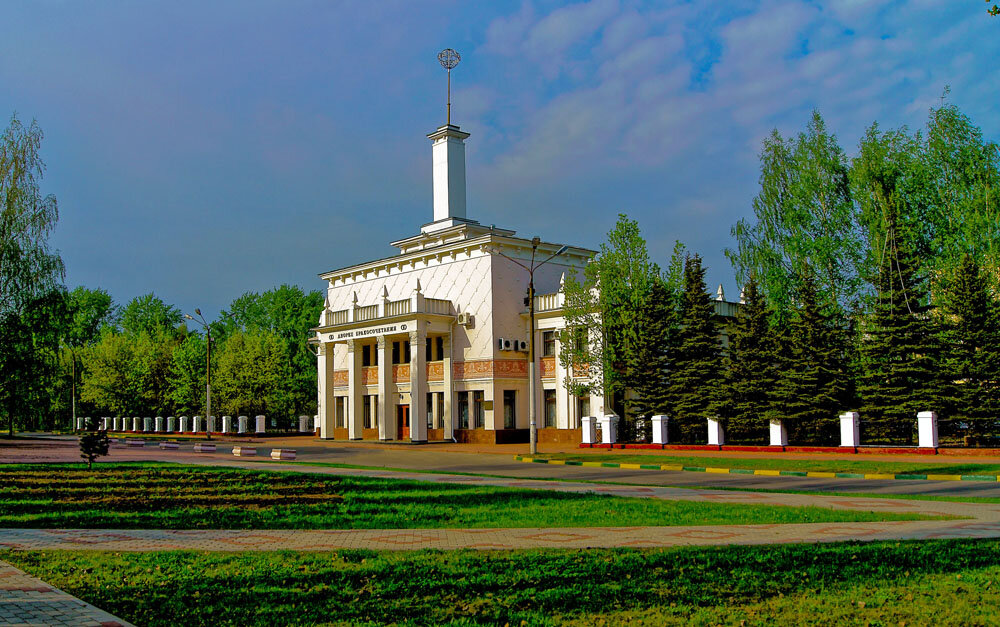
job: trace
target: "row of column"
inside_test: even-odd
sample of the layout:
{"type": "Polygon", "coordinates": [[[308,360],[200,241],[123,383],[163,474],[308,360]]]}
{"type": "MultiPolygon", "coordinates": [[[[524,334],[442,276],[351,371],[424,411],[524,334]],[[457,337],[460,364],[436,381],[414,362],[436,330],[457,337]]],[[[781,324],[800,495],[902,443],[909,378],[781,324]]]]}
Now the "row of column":
{"type": "MultiPolygon", "coordinates": [[[[596,427],[600,424],[602,435],[601,444],[613,444],[617,442],[617,425],[619,418],[613,415],[602,416],[582,418],[582,442],[587,445],[596,443],[596,427]]],[[[937,448],[939,444],[937,418],[937,414],[931,410],[917,413],[918,433],[918,448],[937,448]]],[[[840,416],[841,447],[860,447],[860,418],[858,412],[848,412],[840,416]]],[[[668,427],[669,417],[665,415],[656,415],[652,417],[653,444],[668,444],[668,427]]],[[[787,430],[783,421],[773,419],[770,423],[769,440],[771,446],[788,446],[787,430]]],[[[708,445],[723,445],[725,441],[724,428],[718,419],[707,419],[708,445]]]]}
{"type": "MultiPolygon", "coordinates": [[[[207,421],[201,416],[194,416],[193,420],[184,415],[178,418],[171,417],[144,417],[102,417],[99,424],[99,429],[107,431],[124,432],[128,431],[135,432],[180,433],[216,432],[216,416],[207,417],[207,421]]],[[[249,416],[239,416],[234,424],[232,416],[222,416],[221,433],[249,433],[249,416]]],[[[255,433],[262,434],[266,432],[266,416],[260,415],[255,418],[255,433]]],[[[77,418],[77,430],[86,430],[88,423],[93,423],[91,417],[77,418]]]]}
{"type": "MultiPolygon", "coordinates": [[[[410,350],[409,407],[409,441],[422,442],[427,441],[427,395],[429,388],[427,380],[425,346],[427,334],[417,321],[418,329],[409,333],[410,350]]],[[[398,432],[397,411],[400,396],[398,383],[393,381],[391,358],[391,337],[381,336],[376,339],[377,360],[378,364],[376,424],[379,440],[401,440],[403,435],[398,432]]],[[[368,390],[362,375],[362,345],[360,340],[347,340],[348,392],[346,404],[348,438],[354,440],[361,440],[365,422],[363,398],[368,390]]],[[[332,373],[335,367],[334,343],[326,343],[321,346],[319,372],[321,384],[319,394],[321,438],[332,439],[336,418],[336,406],[332,373]]],[[[444,416],[444,439],[453,438],[451,337],[445,334],[443,341],[443,360],[444,416]]]]}

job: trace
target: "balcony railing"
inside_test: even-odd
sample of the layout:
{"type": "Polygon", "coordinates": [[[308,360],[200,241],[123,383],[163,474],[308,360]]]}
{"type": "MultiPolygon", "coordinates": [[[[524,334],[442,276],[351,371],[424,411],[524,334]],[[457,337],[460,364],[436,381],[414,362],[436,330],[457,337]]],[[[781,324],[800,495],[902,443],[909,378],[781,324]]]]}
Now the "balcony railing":
{"type": "Polygon", "coordinates": [[[388,317],[402,315],[410,313],[411,307],[411,302],[408,298],[404,300],[392,301],[387,302],[385,306],[385,316],[388,317]]]}
{"type": "Polygon", "coordinates": [[[365,306],[357,307],[355,311],[355,321],[366,321],[373,320],[378,318],[378,305],[371,305],[369,306],[365,306]]]}
{"type": "Polygon", "coordinates": [[[347,323],[349,318],[349,311],[345,309],[346,310],[332,311],[327,311],[325,317],[325,324],[328,326],[347,323]]]}
{"type": "Polygon", "coordinates": [[[541,312],[557,310],[562,308],[563,302],[563,294],[556,292],[558,293],[540,294],[535,296],[535,308],[536,312],[541,312]]]}
{"type": "Polygon", "coordinates": [[[426,313],[446,315],[451,315],[451,302],[448,300],[425,298],[424,300],[426,313]]]}

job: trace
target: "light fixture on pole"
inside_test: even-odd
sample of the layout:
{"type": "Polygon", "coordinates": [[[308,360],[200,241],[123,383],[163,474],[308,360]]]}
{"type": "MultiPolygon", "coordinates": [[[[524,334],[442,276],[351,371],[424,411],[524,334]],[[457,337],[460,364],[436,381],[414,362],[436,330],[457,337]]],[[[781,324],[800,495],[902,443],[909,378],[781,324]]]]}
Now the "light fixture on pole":
{"type": "Polygon", "coordinates": [[[554,253],[539,263],[535,264],[535,257],[537,249],[541,242],[540,238],[536,236],[531,240],[532,248],[531,264],[526,265],[502,252],[499,247],[492,247],[491,251],[524,268],[528,273],[529,279],[527,295],[527,301],[529,312],[529,362],[528,366],[529,386],[529,432],[530,454],[535,455],[537,451],[536,389],[535,313],[533,276],[534,271],[568,250],[568,246],[563,245],[554,253]]]}
{"type": "Polygon", "coordinates": [[[198,323],[202,325],[206,332],[207,343],[206,362],[206,414],[205,419],[207,439],[211,440],[211,346],[212,341],[210,326],[204,318],[199,308],[195,308],[195,313],[198,317],[197,319],[188,314],[184,314],[184,318],[198,323]]]}
{"type": "Polygon", "coordinates": [[[450,125],[451,102],[450,101],[450,73],[453,68],[457,66],[461,59],[458,52],[450,48],[446,48],[438,54],[439,63],[447,70],[448,79],[447,120],[447,125],[450,125]]]}

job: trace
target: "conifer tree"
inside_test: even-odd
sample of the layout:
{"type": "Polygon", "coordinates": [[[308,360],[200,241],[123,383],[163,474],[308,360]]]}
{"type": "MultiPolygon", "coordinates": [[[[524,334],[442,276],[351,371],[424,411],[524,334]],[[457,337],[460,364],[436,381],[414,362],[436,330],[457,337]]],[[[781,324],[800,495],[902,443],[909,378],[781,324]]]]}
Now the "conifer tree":
{"type": "Polygon", "coordinates": [[[721,381],[721,370],[719,362],[721,348],[715,310],[704,280],[705,271],[699,255],[691,255],[685,260],[684,289],[680,302],[677,341],[670,376],[669,395],[671,420],[682,439],[692,441],[703,438],[706,428],[706,419],[717,416],[719,385],[721,381]]]}
{"type": "Polygon", "coordinates": [[[676,295],[670,291],[663,280],[653,281],[649,295],[640,310],[637,323],[640,342],[637,348],[633,392],[631,402],[634,415],[647,417],[646,426],[652,423],[647,419],[653,415],[665,413],[667,409],[671,345],[674,339],[677,318],[676,313],[676,295]]]}
{"type": "Polygon", "coordinates": [[[862,437],[871,436],[878,440],[912,443],[917,411],[939,410],[942,401],[936,338],[925,286],[897,224],[895,212],[890,209],[887,213],[886,243],[875,283],[876,293],[873,297],[869,314],[862,327],[860,348],[862,373],[859,389],[862,400],[862,426],[865,431],[862,437]]]}
{"type": "Polygon", "coordinates": [[[790,442],[820,444],[835,440],[838,413],[844,409],[849,387],[849,370],[846,363],[845,334],[838,318],[820,303],[815,282],[809,275],[801,280],[798,298],[798,305],[791,313],[781,353],[780,370],[773,398],[773,416],[786,419],[790,442]]]}
{"type": "Polygon", "coordinates": [[[771,397],[777,377],[776,368],[777,354],[774,334],[769,323],[770,314],[765,296],[761,291],[755,278],[752,274],[743,289],[743,303],[729,327],[728,334],[729,340],[725,362],[725,374],[720,396],[720,413],[726,420],[730,436],[739,441],[752,441],[758,439],[767,432],[767,422],[771,406],[771,397]]]}
{"type": "Polygon", "coordinates": [[[971,437],[980,437],[991,428],[990,422],[1000,417],[1000,314],[997,303],[989,293],[986,280],[972,255],[965,255],[943,298],[942,345],[948,348],[943,358],[944,368],[947,375],[946,395],[955,420],[968,423],[971,437]]]}

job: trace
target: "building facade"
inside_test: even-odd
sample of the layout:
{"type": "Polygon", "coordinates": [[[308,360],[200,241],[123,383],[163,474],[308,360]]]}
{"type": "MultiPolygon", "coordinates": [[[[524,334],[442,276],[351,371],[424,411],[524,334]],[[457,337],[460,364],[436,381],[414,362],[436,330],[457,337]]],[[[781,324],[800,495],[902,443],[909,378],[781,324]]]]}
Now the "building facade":
{"type": "Polygon", "coordinates": [[[571,397],[558,357],[562,299],[560,288],[565,275],[583,268],[596,251],[571,246],[534,272],[536,324],[529,332],[526,297],[529,273],[511,259],[529,265],[533,252],[539,260],[559,252],[562,245],[517,237],[515,231],[486,226],[466,217],[465,141],[470,135],[449,124],[428,135],[432,142],[433,220],[422,226],[418,234],[392,243],[399,251],[398,255],[320,274],[327,283],[325,307],[312,341],[318,348],[318,394],[321,438],[327,439],[400,441],[527,442],[530,402],[534,402],[542,440],[578,437],[581,416],[601,413],[604,399],[571,397]],[[528,333],[534,333],[537,353],[535,399],[528,398],[528,333]]]}

